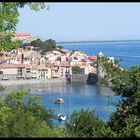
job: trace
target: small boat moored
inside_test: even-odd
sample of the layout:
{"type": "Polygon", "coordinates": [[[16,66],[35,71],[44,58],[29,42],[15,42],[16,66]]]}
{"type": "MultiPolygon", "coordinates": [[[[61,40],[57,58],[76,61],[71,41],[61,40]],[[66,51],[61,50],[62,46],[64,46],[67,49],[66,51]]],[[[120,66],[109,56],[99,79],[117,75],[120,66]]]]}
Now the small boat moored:
{"type": "Polygon", "coordinates": [[[36,91],[41,92],[41,89],[37,89],[36,91]]]}
{"type": "Polygon", "coordinates": [[[64,99],[60,98],[57,98],[55,101],[55,103],[60,104],[64,104],[64,99]]]}
{"type": "Polygon", "coordinates": [[[66,116],[62,114],[58,114],[58,120],[63,121],[67,120],[66,119],[66,116]]]}

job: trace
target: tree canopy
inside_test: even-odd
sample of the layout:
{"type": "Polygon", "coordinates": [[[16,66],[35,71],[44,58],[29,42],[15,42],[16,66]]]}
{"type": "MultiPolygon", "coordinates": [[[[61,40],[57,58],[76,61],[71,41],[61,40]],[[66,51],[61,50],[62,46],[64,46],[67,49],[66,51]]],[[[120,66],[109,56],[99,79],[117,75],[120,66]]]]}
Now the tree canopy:
{"type": "Polygon", "coordinates": [[[81,72],[81,68],[78,66],[73,66],[72,69],[72,73],[75,74],[80,74],[81,72]]]}
{"type": "Polygon", "coordinates": [[[28,95],[29,91],[25,91],[19,90],[21,91],[13,91],[9,94],[6,96],[2,98],[0,98],[0,136],[3,137],[44,137],[42,136],[48,137],[52,137],[57,136],[57,133],[54,132],[52,128],[53,128],[52,120],[55,116],[53,111],[49,109],[46,109],[42,107],[42,103],[40,98],[36,96],[30,96],[28,95]]]}
{"type": "Polygon", "coordinates": [[[23,8],[25,6],[29,6],[32,10],[37,11],[38,11],[45,8],[49,9],[49,6],[46,6],[45,3],[41,3],[40,1],[40,3],[28,2],[24,3],[20,2],[0,2],[0,51],[3,50],[9,51],[20,46],[21,42],[18,41],[14,41],[16,42],[11,41],[11,37],[13,37],[13,35],[16,30],[16,26],[19,20],[19,13],[18,8],[23,8]]]}
{"type": "Polygon", "coordinates": [[[111,130],[117,134],[117,137],[140,137],[140,119],[139,121],[140,116],[140,112],[139,108],[140,102],[140,66],[133,66],[129,68],[125,69],[123,69],[116,64],[115,66],[114,63],[107,61],[107,59],[104,59],[103,61],[103,65],[105,73],[105,75],[101,82],[103,84],[109,87],[114,91],[116,95],[119,95],[123,97],[121,101],[116,105],[117,109],[117,111],[113,113],[109,119],[108,125],[111,129],[111,130]]]}
{"type": "Polygon", "coordinates": [[[94,111],[93,110],[85,109],[87,110],[81,109],[80,111],[76,111],[72,113],[70,120],[68,123],[65,123],[67,132],[68,132],[71,137],[99,137],[97,138],[104,137],[110,137],[114,136],[115,132],[114,134],[112,133],[110,128],[101,120],[96,116],[94,111]]]}
{"type": "Polygon", "coordinates": [[[21,47],[23,47],[24,49],[24,47],[29,45],[30,47],[30,45],[36,47],[38,47],[42,55],[46,53],[48,51],[56,50],[57,46],[55,40],[49,39],[45,41],[43,41],[39,39],[35,40],[30,43],[26,43],[21,45],[21,47]]]}

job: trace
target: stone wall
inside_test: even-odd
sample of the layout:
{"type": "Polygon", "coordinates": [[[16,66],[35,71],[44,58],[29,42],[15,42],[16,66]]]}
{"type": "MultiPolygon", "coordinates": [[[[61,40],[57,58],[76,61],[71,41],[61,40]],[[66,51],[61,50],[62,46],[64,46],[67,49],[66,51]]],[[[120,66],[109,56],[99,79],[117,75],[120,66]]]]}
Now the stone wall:
{"type": "Polygon", "coordinates": [[[98,80],[98,78],[96,74],[73,74],[69,77],[71,78],[67,80],[70,82],[74,82],[83,83],[92,84],[96,84],[98,80]]]}
{"type": "Polygon", "coordinates": [[[71,77],[71,82],[76,82],[83,83],[87,83],[88,75],[82,74],[72,74],[71,77]]]}
{"type": "Polygon", "coordinates": [[[0,79],[5,78],[12,79],[16,79],[17,75],[15,74],[16,75],[12,74],[0,74],[0,79]]]}

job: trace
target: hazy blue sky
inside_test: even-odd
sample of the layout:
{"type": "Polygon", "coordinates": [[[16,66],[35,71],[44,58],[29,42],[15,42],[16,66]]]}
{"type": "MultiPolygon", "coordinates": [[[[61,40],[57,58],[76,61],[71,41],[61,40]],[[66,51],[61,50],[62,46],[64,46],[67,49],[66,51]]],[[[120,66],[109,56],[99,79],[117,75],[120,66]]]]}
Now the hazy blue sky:
{"type": "Polygon", "coordinates": [[[37,35],[41,36],[45,40],[51,38],[57,41],[70,41],[75,40],[73,41],[86,40],[95,40],[128,39],[140,39],[140,3],[48,3],[50,6],[50,11],[44,10],[38,12],[34,12],[27,7],[20,9],[20,14],[19,23],[17,27],[17,33],[30,33],[33,35],[37,35]]]}

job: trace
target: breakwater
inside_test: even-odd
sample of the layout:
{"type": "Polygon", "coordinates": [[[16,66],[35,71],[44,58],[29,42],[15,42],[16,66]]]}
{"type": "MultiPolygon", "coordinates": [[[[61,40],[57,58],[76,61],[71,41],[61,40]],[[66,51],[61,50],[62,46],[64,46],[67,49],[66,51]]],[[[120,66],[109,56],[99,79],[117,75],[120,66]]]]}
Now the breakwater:
{"type": "Polygon", "coordinates": [[[92,84],[96,84],[98,79],[97,76],[97,74],[72,74],[70,77],[69,81],[72,83],[73,82],[83,83],[92,84]]]}
{"type": "Polygon", "coordinates": [[[67,82],[66,79],[67,78],[54,78],[50,79],[33,79],[19,80],[15,79],[17,80],[10,80],[12,79],[8,80],[2,80],[0,81],[0,85],[7,86],[23,85],[32,84],[38,84],[53,83],[63,83],[67,82]]]}

